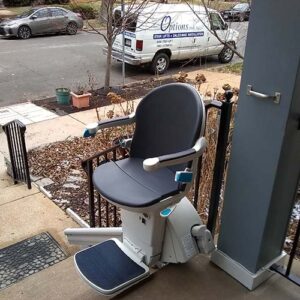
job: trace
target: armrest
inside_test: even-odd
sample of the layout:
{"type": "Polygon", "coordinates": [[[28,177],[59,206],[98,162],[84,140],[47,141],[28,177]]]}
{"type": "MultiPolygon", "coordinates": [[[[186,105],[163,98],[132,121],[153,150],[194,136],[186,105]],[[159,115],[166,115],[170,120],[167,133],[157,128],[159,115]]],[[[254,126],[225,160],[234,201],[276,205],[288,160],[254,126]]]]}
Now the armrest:
{"type": "Polygon", "coordinates": [[[206,139],[202,137],[197,140],[197,141],[193,147],[189,149],[179,152],[152,158],[145,159],[143,162],[143,168],[147,171],[153,171],[158,169],[164,167],[175,165],[183,163],[186,163],[196,158],[201,156],[204,152],[206,148],[207,144],[206,139]]]}
{"type": "Polygon", "coordinates": [[[126,125],[133,123],[135,120],[135,113],[133,113],[127,116],[121,117],[120,117],[103,121],[97,123],[97,122],[89,124],[86,127],[83,134],[84,137],[94,136],[97,132],[98,130],[111,127],[126,125]]]}

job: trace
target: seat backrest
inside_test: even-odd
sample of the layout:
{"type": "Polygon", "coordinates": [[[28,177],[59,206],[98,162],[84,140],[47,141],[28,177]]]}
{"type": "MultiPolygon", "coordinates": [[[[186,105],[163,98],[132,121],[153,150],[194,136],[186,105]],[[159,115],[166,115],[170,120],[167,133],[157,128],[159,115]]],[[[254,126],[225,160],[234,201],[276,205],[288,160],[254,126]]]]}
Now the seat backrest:
{"type": "Polygon", "coordinates": [[[198,92],[191,85],[180,83],[172,83],[157,88],[152,91],[143,98],[136,109],[136,127],[132,142],[130,155],[133,157],[144,158],[144,159],[173,153],[185,150],[193,146],[195,142],[203,131],[204,122],[205,118],[205,114],[203,102],[198,92]]]}

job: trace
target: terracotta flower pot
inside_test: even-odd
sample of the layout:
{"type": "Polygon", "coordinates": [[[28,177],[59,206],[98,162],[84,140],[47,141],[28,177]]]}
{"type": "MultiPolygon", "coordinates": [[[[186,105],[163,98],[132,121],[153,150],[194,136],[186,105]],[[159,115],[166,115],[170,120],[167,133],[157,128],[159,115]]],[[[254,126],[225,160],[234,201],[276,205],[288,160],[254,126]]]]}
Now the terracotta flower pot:
{"type": "Polygon", "coordinates": [[[90,103],[90,97],[93,95],[90,93],[85,93],[81,95],[78,95],[73,92],[71,92],[72,100],[72,105],[75,107],[80,108],[89,107],[90,103]]]}

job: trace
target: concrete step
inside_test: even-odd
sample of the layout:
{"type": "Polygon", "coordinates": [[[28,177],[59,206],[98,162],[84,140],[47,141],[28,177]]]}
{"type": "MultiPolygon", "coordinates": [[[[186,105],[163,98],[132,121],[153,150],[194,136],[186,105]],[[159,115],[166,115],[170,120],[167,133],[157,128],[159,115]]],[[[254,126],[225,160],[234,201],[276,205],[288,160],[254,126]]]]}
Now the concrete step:
{"type": "Polygon", "coordinates": [[[3,191],[1,190],[7,187],[15,185],[14,184],[13,179],[9,176],[7,175],[5,171],[1,170],[0,173],[0,190],[3,191]]]}
{"type": "Polygon", "coordinates": [[[0,206],[1,206],[12,201],[15,201],[35,194],[39,192],[39,190],[34,186],[33,185],[31,189],[28,189],[26,185],[22,183],[19,183],[15,185],[10,185],[1,188],[0,199],[0,206]]]}
{"type": "Polygon", "coordinates": [[[24,184],[5,188],[1,191],[0,202],[0,249],[33,236],[42,232],[49,232],[67,253],[72,254],[79,248],[77,247],[69,245],[63,233],[66,228],[78,227],[78,224],[73,221],[69,216],[50,200],[46,197],[34,187],[29,191],[24,184]]]}

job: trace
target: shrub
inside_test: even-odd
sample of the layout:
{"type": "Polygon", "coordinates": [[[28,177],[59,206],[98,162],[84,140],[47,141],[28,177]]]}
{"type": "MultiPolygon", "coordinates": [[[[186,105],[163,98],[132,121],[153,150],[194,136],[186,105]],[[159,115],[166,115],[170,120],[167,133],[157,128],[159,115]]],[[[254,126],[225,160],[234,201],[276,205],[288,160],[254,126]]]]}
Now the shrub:
{"type": "Polygon", "coordinates": [[[4,0],[3,3],[6,7],[7,7],[14,6],[12,7],[19,6],[27,6],[31,5],[32,1],[33,0],[4,0]]]}
{"type": "Polygon", "coordinates": [[[71,4],[66,7],[66,8],[71,10],[72,11],[76,13],[80,13],[82,15],[83,19],[95,19],[97,15],[97,13],[95,9],[91,6],[87,4],[71,4]]]}
{"type": "Polygon", "coordinates": [[[42,5],[61,4],[65,4],[69,2],[69,0],[4,0],[3,2],[5,6],[10,7],[10,6],[13,7],[19,6],[42,5]]]}

